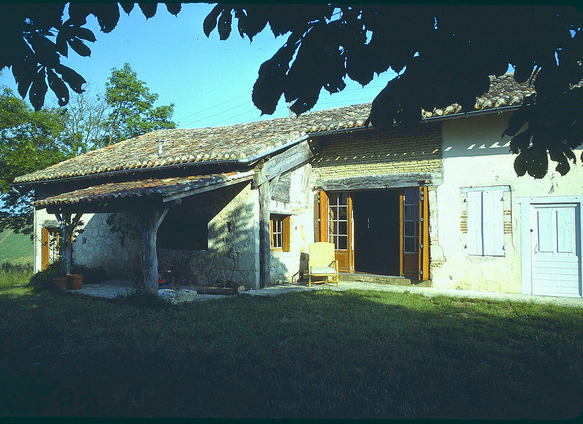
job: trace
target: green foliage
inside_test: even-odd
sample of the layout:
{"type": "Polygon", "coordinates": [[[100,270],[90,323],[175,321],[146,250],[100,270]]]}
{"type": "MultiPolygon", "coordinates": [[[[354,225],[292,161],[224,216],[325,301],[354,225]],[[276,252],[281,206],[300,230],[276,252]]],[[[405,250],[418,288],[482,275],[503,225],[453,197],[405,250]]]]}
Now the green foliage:
{"type": "Polygon", "coordinates": [[[11,287],[26,284],[29,280],[33,274],[33,269],[31,263],[25,264],[14,264],[7,261],[3,261],[0,265],[0,288],[11,287]]]}
{"type": "Polygon", "coordinates": [[[106,122],[107,131],[109,135],[108,145],[110,144],[160,129],[176,128],[176,124],[171,119],[173,112],[174,105],[154,107],[154,103],[158,98],[158,94],[151,93],[145,82],[138,79],[136,73],[131,68],[129,64],[125,63],[122,69],[113,68],[112,73],[106,84],[105,99],[111,110],[106,122]]]}
{"type": "Polygon", "coordinates": [[[216,29],[221,40],[228,39],[235,24],[240,35],[252,38],[268,24],[275,36],[285,35],[287,41],[260,69],[253,91],[253,102],[264,113],[273,113],[281,96],[291,103],[290,110],[298,115],[309,110],[316,104],[322,89],[332,94],[344,90],[346,77],[365,85],[377,75],[390,69],[398,74],[375,98],[366,125],[372,123],[377,130],[389,129],[395,124],[412,128],[422,120],[422,109],[429,111],[458,103],[466,113],[474,110],[475,99],[488,91],[491,75],[501,76],[513,65],[516,83],[530,83],[537,93],[525,102],[503,135],[511,135],[513,152],[519,154],[514,165],[519,176],[527,173],[535,178],[542,178],[548,172],[549,158],[557,163],[556,170],[563,175],[569,171],[571,162],[575,163],[574,149],[583,144],[583,88],[580,83],[583,78],[583,9],[561,5],[552,7],[484,6],[352,5],[327,4],[298,6],[291,4],[267,5],[243,4],[218,4],[205,19],[203,29],[207,37],[216,29]],[[527,127],[528,146],[519,139],[519,129],[527,127]]]}
{"type": "Polygon", "coordinates": [[[4,88],[0,96],[0,197],[8,211],[0,214],[0,230],[8,228],[28,234],[32,233],[32,211],[30,204],[34,194],[33,190],[24,188],[19,191],[10,188],[14,177],[48,167],[67,158],[67,149],[66,141],[62,138],[63,122],[63,115],[59,109],[43,109],[35,112],[22,100],[16,98],[8,88],[4,88]]]}
{"type": "Polygon", "coordinates": [[[66,275],[64,263],[61,259],[52,263],[44,270],[40,271],[35,274],[30,278],[29,285],[39,290],[44,291],[50,291],[57,292],[58,290],[54,285],[54,278],[66,275]]]}
{"type": "Polygon", "coordinates": [[[73,263],[71,269],[72,274],[83,274],[83,284],[91,284],[98,283],[102,281],[109,279],[109,275],[104,267],[95,267],[80,265],[73,263]]]}
{"type": "MultiPolygon", "coordinates": [[[[91,51],[87,44],[95,42],[96,38],[92,31],[84,27],[91,15],[95,16],[102,32],[107,33],[114,29],[120,17],[120,6],[128,15],[134,7],[134,3],[94,3],[76,2],[66,3],[0,3],[0,26],[3,30],[0,45],[0,70],[6,67],[10,68],[17,82],[19,94],[24,98],[28,94],[31,103],[37,111],[44,105],[45,96],[49,88],[57,97],[60,106],[64,106],[69,101],[69,88],[78,93],[82,93],[85,79],[72,69],[63,65],[60,60],[73,52],[84,57],[90,56],[91,51]],[[69,19],[65,20],[65,10],[67,6],[69,19]]],[[[143,3],[138,6],[148,19],[156,13],[157,4],[143,3]]],[[[180,3],[166,5],[167,10],[175,16],[180,10],[180,3]]]]}

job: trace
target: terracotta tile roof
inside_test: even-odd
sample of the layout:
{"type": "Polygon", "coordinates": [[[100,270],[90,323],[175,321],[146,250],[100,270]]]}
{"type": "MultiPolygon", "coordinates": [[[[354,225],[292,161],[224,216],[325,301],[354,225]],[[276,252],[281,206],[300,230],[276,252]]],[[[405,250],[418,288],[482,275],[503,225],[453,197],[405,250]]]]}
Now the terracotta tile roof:
{"type": "Polygon", "coordinates": [[[55,205],[65,205],[134,197],[153,196],[159,196],[163,199],[180,195],[196,190],[201,191],[218,188],[237,182],[252,178],[252,172],[233,172],[226,174],[217,174],[157,179],[147,179],[115,183],[108,183],[76,190],[46,198],[32,203],[34,207],[39,208],[55,205]]]}
{"type": "MultiPolygon", "coordinates": [[[[45,169],[16,178],[15,183],[24,183],[59,179],[63,178],[88,176],[110,172],[209,162],[245,161],[265,154],[271,150],[297,140],[306,134],[334,130],[352,129],[362,127],[370,112],[371,103],[357,105],[307,113],[295,118],[279,118],[230,126],[206,128],[159,130],[112,145],[62,162],[45,169]],[[162,144],[162,154],[158,153],[162,144]]],[[[511,73],[493,80],[490,91],[476,100],[475,110],[485,110],[505,106],[519,106],[525,95],[533,92],[525,84],[519,85],[514,80],[511,73]]],[[[423,118],[446,116],[461,112],[459,105],[453,105],[443,109],[436,109],[430,112],[423,111],[423,118]]]]}

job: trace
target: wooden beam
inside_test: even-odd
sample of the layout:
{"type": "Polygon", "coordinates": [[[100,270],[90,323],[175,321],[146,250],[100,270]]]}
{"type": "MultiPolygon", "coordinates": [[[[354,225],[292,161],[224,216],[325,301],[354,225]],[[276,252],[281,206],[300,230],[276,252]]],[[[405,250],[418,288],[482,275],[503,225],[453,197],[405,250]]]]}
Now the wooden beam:
{"type": "Polygon", "coordinates": [[[255,174],[253,180],[253,188],[257,188],[267,181],[271,180],[277,176],[297,168],[306,163],[311,159],[313,155],[306,140],[304,140],[297,145],[273,157],[264,163],[255,174]]]}
{"type": "Polygon", "coordinates": [[[260,289],[270,285],[270,269],[271,251],[270,228],[270,209],[271,187],[271,182],[264,182],[259,188],[259,215],[260,267],[260,289]]]}
{"type": "Polygon", "coordinates": [[[323,180],[317,183],[315,187],[317,190],[336,191],[346,191],[378,189],[415,187],[421,184],[440,184],[442,176],[430,173],[403,173],[401,174],[395,174],[375,175],[348,177],[327,180],[323,180]]]}

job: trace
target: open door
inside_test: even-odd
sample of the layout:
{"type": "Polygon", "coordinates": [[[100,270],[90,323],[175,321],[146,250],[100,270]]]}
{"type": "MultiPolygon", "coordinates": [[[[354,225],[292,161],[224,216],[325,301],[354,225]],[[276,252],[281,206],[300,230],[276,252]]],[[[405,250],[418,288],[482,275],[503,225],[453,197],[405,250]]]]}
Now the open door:
{"type": "Polygon", "coordinates": [[[353,224],[352,211],[352,198],[351,193],[345,192],[338,192],[326,193],[321,190],[318,194],[318,219],[319,221],[318,234],[319,241],[325,241],[334,243],[335,247],[335,257],[338,262],[339,270],[343,272],[354,272],[353,224]]]}
{"type": "Polygon", "coordinates": [[[400,275],[417,278],[421,281],[425,281],[429,279],[429,237],[428,224],[429,218],[428,197],[427,186],[405,189],[401,192],[400,209],[400,252],[401,260],[400,275]]]}
{"type": "Polygon", "coordinates": [[[424,281],[429,279],[429,240],[428,221],[429,213],[427,187],[416,187],[399,190],[375,190],[356,192],[329,192],[319,191],[318,196],[318,215],[317,240],[335,243],[335,254],[339,264],[339,270],[343,272],[360,272],[387,275],[401,275],[424,281]]]}
{"type": "Polygon", "coordinates": [[[56,228],[41,227],[41,270],[45,270],[49,264],[58,260],[59,258],[59,251],[60,229],[56,228]]]}

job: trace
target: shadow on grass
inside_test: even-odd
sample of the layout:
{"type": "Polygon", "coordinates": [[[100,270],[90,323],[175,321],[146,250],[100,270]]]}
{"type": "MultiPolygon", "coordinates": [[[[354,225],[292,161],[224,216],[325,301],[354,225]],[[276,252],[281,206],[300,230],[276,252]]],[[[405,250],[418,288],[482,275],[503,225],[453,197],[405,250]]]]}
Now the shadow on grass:
{"type": "Polygon", "coordinates": [[[580,335],[583,319],[577,309],[503,302],[432,298],[400,293],[315,291],[282,295],[272,298],[236,298],[160,308],[68,294],[37,294],[25,288],[0,291],[0,353],[3,359],[0,370],[0,415],[233,418],[399,418],[554,419],[575,417],[582,411],[583,345],[580,335]]]}

